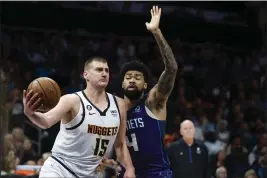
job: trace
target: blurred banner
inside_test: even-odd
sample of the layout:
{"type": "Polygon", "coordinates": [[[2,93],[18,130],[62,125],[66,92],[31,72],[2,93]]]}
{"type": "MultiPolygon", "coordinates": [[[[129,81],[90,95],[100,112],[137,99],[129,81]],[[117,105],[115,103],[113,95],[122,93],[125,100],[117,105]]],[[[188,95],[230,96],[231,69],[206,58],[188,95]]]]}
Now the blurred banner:
{"type": "MultiPolygon", "coordinates": [[[[129,36],[152,37],[145,28],[145,22],[149,20],[150,16],[149,12],[151,5],[147,4],[145,7],[142,3],[136,2],[127,3],[119,2],[32,2],[2,2],[2,24],[8,26],[43,28],[71,31],[76,31],[79,29],[83,29],[88,32],[95,34],[107,35],[114,34],[122,36],[129,36]]],[[[209,41],[213,43],[219,43],[227,45],[246,46],[253,46],[258,45],[261,40],[261,32],[256,25],[246,25],[237,14],[228,12],[227,13],[208,10],[198,10],[193,8],[162,5],[164,13],[162,17],[161,28],[167,39],[180,39],[181,41],[194,42],[209,41]]]]}
{"type": "MultiPolygon", "coordinates": [[[[207,22],[220,23],[239,26],[247,26],[246,22],[238,13],[232,12],[221,12],[214,10],[204,10],[191,7],[186,7],[166,5],[159,5],[163,9],[164,15],[174,15],[174,16],[186,19],[194,18],[198,19],[201,18],[207,22]]],[[[92,3],[84,2],[67,1],[65,2],[58,2],[62,7],[67,8],[75,8],[89,10],[106,10],[115,12],[119,12],[137,14],[146,14],[149,12],[149,8],[151,8],[150,4],[143,2],[126,2],[118,1],[114,2],[108,1],[101,1],[92,3]]]]}

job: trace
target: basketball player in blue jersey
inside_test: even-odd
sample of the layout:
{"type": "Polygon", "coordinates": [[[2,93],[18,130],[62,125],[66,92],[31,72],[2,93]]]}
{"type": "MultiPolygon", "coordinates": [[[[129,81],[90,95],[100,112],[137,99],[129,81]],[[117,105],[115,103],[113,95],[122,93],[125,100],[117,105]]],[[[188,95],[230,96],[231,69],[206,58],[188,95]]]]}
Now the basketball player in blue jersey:
{"type": "MultiPolygon", "coordinates": [[[[127,129],[126,133],[127,139],[127,143],[135,170],[136,176],[138,178],[170,178],[172,175],[168,158],[164,149],[163,140],[165,134],[166,120],[166,103],[174,85],[177,71],[177,63],[170,47],[164,38],[159,28],[159,24],[161,15],[161,9],[154,6],[151,10],[151,22],[146,24],[147,29],[154,35],[160,50],[165,67],[165,68],[159,79],[158,83],[146,94],[145,93],[149,77],[147,68],[143,63],[136,61],[131,61],[125,64],[124,65],[121,70],[121,77],[123,78],[122,87],[124,90],[124,99],[128,107],[127,118],[127,129]]],[[[105,160],[106,162],[110,162],[109,160],[105,160]]]]}
{"type": "Polygon", "coordinates": [[[106,60],[100,57],[95,57],[86,61],[83,74],[86,84],[86,89],[75,93],[62,96],[57,105],[48,112],[43,113],[36,111],[40,105],[41,99],[37,93],[29,92],[24,91],[23,102],[25,115],[36,125],[42,129],[49,128],[60,121],[60,129],[52,149],[52,156],[47,159],[42,167],[39,176],[40,178],[63,177],[87,178],[91,177],[96,178],[100,176],[97,169],[104,156],[111,151],[114,145],[115,151],[118,158],[126,168],[125,174],[123,174],[124,178],[135,178],[134,169],[127,147],[125,135],[126,127],[126,109],[124,100],[110,94],[105,91],[109,81],[109,68],[106,60]]]}

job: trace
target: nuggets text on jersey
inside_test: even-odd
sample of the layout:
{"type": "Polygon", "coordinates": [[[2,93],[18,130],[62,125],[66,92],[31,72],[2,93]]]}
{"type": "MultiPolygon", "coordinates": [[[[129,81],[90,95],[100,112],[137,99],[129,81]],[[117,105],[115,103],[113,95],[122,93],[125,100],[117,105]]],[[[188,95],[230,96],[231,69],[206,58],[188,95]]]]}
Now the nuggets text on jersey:
{"type": "Polygon", "coordinates": [[[94,125],[88,124],[88,133],[101,135],[104,136],[112,136],[117,134],[118,128],[119,127],[102,127],[94,125]]]}

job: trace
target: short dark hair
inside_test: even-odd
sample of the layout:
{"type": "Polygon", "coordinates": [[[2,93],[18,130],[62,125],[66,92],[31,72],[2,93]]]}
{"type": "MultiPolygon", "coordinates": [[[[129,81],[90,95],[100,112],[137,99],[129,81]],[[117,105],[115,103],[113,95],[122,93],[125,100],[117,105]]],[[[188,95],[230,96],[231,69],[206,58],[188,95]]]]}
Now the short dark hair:
{"type": "Polygon", "coordinates": [[[105,58],[97,56],[93,57],[90,57],[90,58],[86,60],[84,67],[84,70],[86,70],[89,64],[93,62],[93,61],[104,62],[102,63],[107,63],[107,60],[105,58]]]}
{"type": "Polygon", "coordinates": [[[123,81],[123,79],[126,73],[131,70],[137,71],[142,73],[144,77],[145,82],[148,83],[148,79],[150,78],[150,72],[148,68],[143,62],[136,60],[132,60],[128,62],[123,65],[120,72],[120,76],[122,81],[123,81]]]}

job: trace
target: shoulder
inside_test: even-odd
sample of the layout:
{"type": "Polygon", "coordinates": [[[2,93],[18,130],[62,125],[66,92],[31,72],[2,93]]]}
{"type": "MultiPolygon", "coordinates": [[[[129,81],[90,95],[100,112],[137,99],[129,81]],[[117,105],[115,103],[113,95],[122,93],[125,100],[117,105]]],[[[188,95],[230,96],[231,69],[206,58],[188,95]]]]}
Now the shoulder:
{"type": "Polygon", "coordinates": [[[113,95],[115,100],[116,103],[117,101],[118,105],[125,105],[125,103],[124,99],[123,99],[120,97],[113,95]]]}
{"type": "Polygon", "coordinates": [[[79,109],[80,105],[80,103],[81,101],[79,96],[75,94],[68,94],[61,96],[61,97],[57,105],[57,106],[61,108],[65,108],[67,110],[72,110],[74,109],[75,111],[79,109]]]}
{"type": "Polygon", "coordinates": [[[171,149],[175,149],[181,145],[182,141],[181,140],[177,140],[177,141],[170,143],[169,149],[170,148],[171,149]]]}
{"type": "Polygon", "coordinates": [[[113,95],[118,103],[120,102],[121,104],[123,102],[124,104],[124,99],[120,97],[113,95]]]}
{"type": "Polygon", "coordinates": [[[106,93],[109,97],[109,99],[113,98],[117,105],[118,104],[119,105],[124,102],[124,99],[122,98],[107,92],[106,93]]]}
{"type": "Polygon", "coordinates": [[[170,144],[166,149],[166,150],[170,156],[171,155],[174,154],[176,151],[177,153],[177,149],[178,151],[181,143],[180,144],[180,140],[179,140],[171,143],[170,144]]]}
{"type": "Polygon", "coordinates": [[[115,103],[116,101],[120,110],[120,112],[125,111],[126,111],[126,105],[124,99],[121,98],[117,96],[113,95],[115,100],[115,103]]]}
{"type": "Polygon", "coordinates": [[[68,94],[61,96],[60,101],[60,102],[64,102],[64,104],[76,104],[80,102],[80,97],[76,94],[68,94]]]}
{"type": "Polygon", "coordinates": [[[64,101],[68,100],[66,101],[73,103],[71,102],[75,102],[80,101],[80,97],[76,94],[72,93],[73,94],[67,94],[60,97],[60,100],[66,100],[64,101]]]}
{"type": "Polygon", "coordinates": [[[202,142],[198,140],[194,139],[194,144],[197,146],[201,147],[205,147],[205,144],[202,142]]]}

